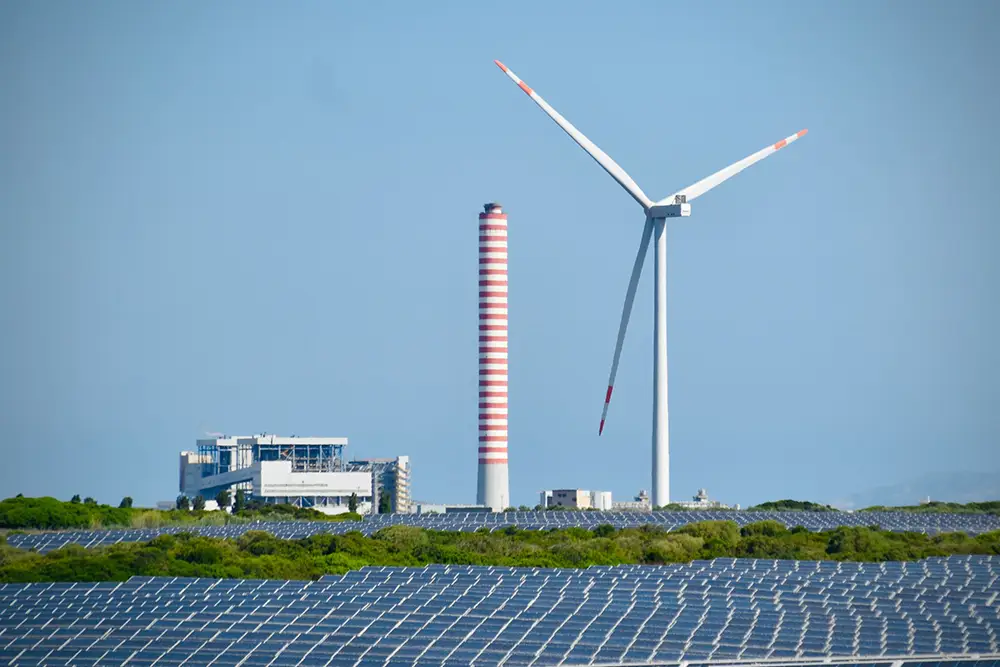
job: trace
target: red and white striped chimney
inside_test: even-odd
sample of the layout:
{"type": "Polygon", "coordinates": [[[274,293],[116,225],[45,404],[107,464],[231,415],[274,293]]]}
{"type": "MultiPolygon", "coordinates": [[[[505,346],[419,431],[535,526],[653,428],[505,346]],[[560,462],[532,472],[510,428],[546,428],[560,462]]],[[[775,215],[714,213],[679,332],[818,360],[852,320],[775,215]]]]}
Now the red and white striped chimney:
{"type": "Polygon", "coordinates": [[[507,217],[498,203],[487,203],[479,217],[479,358],[478,482],[477,504],[490,506],[494,511],[501,511],[510,505],[508,470],[508,300],[507,217]]]}

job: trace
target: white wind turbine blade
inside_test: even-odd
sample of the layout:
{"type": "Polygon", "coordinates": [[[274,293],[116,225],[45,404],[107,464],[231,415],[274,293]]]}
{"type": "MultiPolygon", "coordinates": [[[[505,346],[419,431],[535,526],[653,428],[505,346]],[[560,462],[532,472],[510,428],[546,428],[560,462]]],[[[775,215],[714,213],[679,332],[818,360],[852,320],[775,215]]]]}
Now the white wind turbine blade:
{"type": "Polygon", "coordinates": [[[623,308],[615,350],[598,434],[602,434],[606,419],[627,327],[639,279],[641,275],[644,259],[647,253],[653,228],[653,222],[651,218],[647,217],[642,234],[642,236],[629,283],[623,308]]]}
{"type": "Polygon", "coordinates": [[[804,129],[799,132],[759,151],[666,198],[657,202],[656,205],[666,205],[691,201],[705,193],[757,162],[772,154],[806,134],[808,130],[804,129]],[[677,200],[678,196],[684,199],[677,200]]]}
{"type": "Polygon", "coordinates": [[[495,62],[504,72],[513,81],[555,122],[579,145],[596,161],[647,211],[653,203],[629,175],[612,159],[555,110],[511,71],[499,61],[495,62]]]}

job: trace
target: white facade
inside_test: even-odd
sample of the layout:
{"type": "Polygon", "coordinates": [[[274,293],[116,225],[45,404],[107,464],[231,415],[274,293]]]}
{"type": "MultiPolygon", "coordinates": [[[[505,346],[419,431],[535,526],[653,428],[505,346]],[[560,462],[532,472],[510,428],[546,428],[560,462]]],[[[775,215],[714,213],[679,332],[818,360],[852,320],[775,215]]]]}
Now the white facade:
{"type": "Polygon", "coordinates": [[[180,457],[180,491],[189,497],[202,496],[208,506],[220,490],[228,489],[234,498],[236,491],[241,489],[254,499],[270,503],[308,507],[327,513],[349,512],[349,498],[356,493],[360,514],[371,509],[372,471],[347,471],[343,459],[343,451],[348,438],[307,437],[262,435],[198,439],[198,452],[184,451],[180,457]]]}
{"type": "Polygon", "coordinates": [[[184,491],[186,495],[193,496],[202,495],[206,501],[206,509],[211,502],[214,509],[214,494],[210,499],[204,489],[231,488],[243,482],[249,482],[251,486],[250,494],[254,497],[279,503],[295,504],[295,498],[341,498],[340,505],[318,505],[313,508],[326,513],[339,513],[348,511],[347,499],[353,494],[357,494],[359,501],[358,513],[365,513],[371,506],[370,498],[372,479],[371,472],[293,472],[291,461],[261,461],[243,469],[205,477],[198,477],[196,486],[189,485],[184,491]]]}
{"type": "Polygon", "coordinates": [[[202,463],[207,462],[205,458],[196,452],[184,451],[180,455],[180,480],[179,487],[181,492],[192,497],[198,495],[202,487],[201,483],[202,477],[202,463]]]}
{"type": "MultiPolygon", "coordinates": [[[[710,499],[705,488],[701,488],[691,501],[679,501],[672,504],[688,509],[729,509],[729,506],[724,504],[719,501],[710,499]]],[[[734,509],[739,509],[738,504],[734,509]]]]}
{"type": "Polygon", "coordinates": [[[601,511],[611,511],[613,506],[611,492],[607,491],[593,491],[591,494],[591,507],[601,511]]]}
{"type": "Polygon", "coordinates": [[[466,510],[471,511],[478,511],[487,509],[484,505],[462,504],[432,503],[421,503],[413,504],[414,513],[419,514],[427,514],[431,513],[444,514],[450,511],[454,512],[466,510]]]}
{"type": "Polygon", "coordinates": [[[411,513],[411,488],[410,484],[411,468],[409,456],[404,455],[396,457],[397,466],[396,473],[396,488],[394,492],[394,511],[398,513],[411,513]]]}
{"type": "Polygon", "coordinates": [[[612,494],[608,491],[591,491],[580,489],[563,489],[559,490],[545,490],[540,492],[539,503],[543,508],[560,507],[583,510],[592,509],[607,511],[612,509],[612,494]]]}
{"type": "Polygon", "coordinates": [[[445,504],[433,503],[415,503],[413,506],[413,513],[418,514],[430,514],[428,513],[442,514],[446,513],[447,507],[445,504]]]}
{"type": "Polygon", "coordinates": [[[371,485],[370,496],[372,506],[378,511],[380,495],[386,492],[389,496],[393,513],[412,513],[412,505],[410,491],[410,480],[411,468],[409,455],[392,458],[376,458],[352,460],[348,465],[349,470],[362,471],[370,475],[371,485]]]}
{"type": "Polygon", "coordinates": [[[647,491],[643,489],[635,496],[633,501],[614,502],[612,508],[617,511],[650,511],[652,508],[647,491]]]}
{"type": "Polygon", "coordinates": [[[371,472],[292,472],[290,461],[265,461],[253,465],[253,495],[268,498],[311,496],[349,497],[353,494],[360,496],[369,496],[371,486],[371,472]]]}
{"type": "Polygon", "coordinates": [[[478,327],[479,352],[478,371],[478,467],[477,504],[490,506],[495,511],[502,511],[511,504],[508,473],[508,310],[507,217],[499,204],[492,203],[484,205],[484,212],[479,214],[478,327]]]}

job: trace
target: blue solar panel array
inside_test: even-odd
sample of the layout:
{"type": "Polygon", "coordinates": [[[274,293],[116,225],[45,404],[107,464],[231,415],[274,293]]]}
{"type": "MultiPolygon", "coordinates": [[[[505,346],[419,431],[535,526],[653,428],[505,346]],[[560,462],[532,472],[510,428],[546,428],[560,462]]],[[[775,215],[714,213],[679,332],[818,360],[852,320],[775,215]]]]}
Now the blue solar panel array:
{"type": "Polygon", "coordinates": [[[681,565],[593,567],[580,570],[435,565],[421,568],[372,567],[312,582],[135,577],[123,583],[6,584],[0,587],[0,663],[15,665],[372,665],[456,666],[461,665],[570,665],[782,660],[837,657],[851,663],[886,664],[899,656],[930,663],[962,657],[997,661],[1000,624],[1000,557],[969,556],[882,564],[723,559],[681,565]]]}
{"type": "Polygon", "coordinates": [[[560,511],[487,513],[459,513],[431,515],[376,515],[368,519],[378,522],[380,527],[387,524],[407,524],[442,530],[474,530],[484,527],[493,529],[513,525],[528,529],[563,528],[573,526],[591,528],[603,524],[610,524],[618,528],[631,527],[652,524],[675,528],[693,522],[711,520],[730,520],[742,525],[767,520],[777,521],[790,528],[799,525],[814,531],[833,529],[842,526],[864,526],[877,525],[887,530],[927,532],[945,532],[956,531],[976,534],[1000,529],[1000,515],[896,512],[778,512],[697,510],[677,512],[606,512],[560,511]]]}
{"type": "Polygon", "coordinates": [[[844,513],[840,512],[750,512],[746,511],[636,512],[587,512],[549,511],[548,512],[460,513],[437,515],[373,515],[360,522],[337,523],[292,521],[284,522],[261,522],[217,526],[98,531],[76,531],[10,536],[7,542],[13,546],[46,552],[72,542],[90,547],[116,543],[148,540],[160,534],[187,531],[218,537],[237,537],[249,530],[264,530],[282,538],[299,538],[322,533],[343,533],[354,529],[369,534],[390,525],[413,525],[437,530],[472,531],[484,528],[494,531],[511,525],[526,529],[539,529],[575,527],[592,528],[602,524],[609,524],[621,528],[651,524],[673,529],[694,521],[715,520],[732,520],[741,525],[766,520],[775,520],[789,527],[800,525],[810,530],[827,530],[842,526],[863,526],[876,525],[888,530],[932,533],[956,531],[977,534],[1000,529],[1000,516],[983,514],[945,514],[893,512],[844,513]]]}

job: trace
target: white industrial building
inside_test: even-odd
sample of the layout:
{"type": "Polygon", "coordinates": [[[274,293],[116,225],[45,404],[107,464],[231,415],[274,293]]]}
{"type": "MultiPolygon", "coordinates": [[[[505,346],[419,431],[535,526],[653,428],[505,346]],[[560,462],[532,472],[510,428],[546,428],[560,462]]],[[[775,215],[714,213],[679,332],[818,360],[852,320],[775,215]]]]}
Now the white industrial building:
{"type": "Polygon", "coordinates": [[[180,492],[189,497],[201,496],[210,504],[221,490],[228,490],[234,495],[240,488],[252,499],[271,504],[285,504],[314,509],[330,514],[348,512],[351,495],[357,495],[359,513],[367,513],[377,506],[378,494],[382,488],[391,485],[393,492],[393,511],[403,511],[408,502],[409,468],[408,456],[395,459],[399,463],[390,470],[379,469],[374,475],[372,466],[359,462],[345,463],[344,450],[348,443],[347,438],[279,436],[262,434],[251,436],[218,437],[197,440],[197,451],[185,451],[180,453],[180,492]],[[394,473],[400,468],[405,472],[402,476],[394,473]]]}
{"type": "Polygon", "coordinates": [[[651,506],[650,499],[647,491],[642,488],[632,501],[622,501],[613,503],[613,509],[616,511],[651,511],[651,506]]]}
{"type": "Polygon", "coordinates": [[[564,489],[560,490],[546,490],[540,492],[540,505],[544,508],[563,507],[569,509],[591,509],[607,511],[612,509],[612,496],[610,491],[591,491],[579,489],[564,489]]]}
{"type": "Polygon", "coordinates": [[[440,514],[470,512],[493,512],[492,508],[486,505],[470,504],[439,503],[429,502],[414,502],[411,506],[411,513],[420,514],[440,514]]]}
{"type": "MultiPolygon", "coordinates": [[[[720,502],[709,498],[706,489],[700,488],[691,501],[676,501],[671,503],[674,509],[680,508],[693,510],[712,509],[741,509],[738,504],[731,507],[720,502]]],[[[652,507],[649,496],[646,490],[640,490],[633,501],[614,502],[613,509],[617,511],[651,511],[652,507]]]]}
{"type": "Polygon", "coordinates": [[[688,509],[741,509],[738,504],[731,508],[719,501],[710,499],[705,488],[700,488],[695,496],[693,496],[691,501],[678,501],[671,504],[688,509]]]}
{"type": "Polygon", "coordinates": [[[353,460],[347,466],[346,471],[363,471],[369,473],[371,486],[370,495],[372,502],[373,512],[377,512],[379,499],[383,494],[387,494],[390,508],[392,513],[411,513],[410,478],[410,462],[408,456],[399,456],[392,458],[374,458],[353,460]]]}

